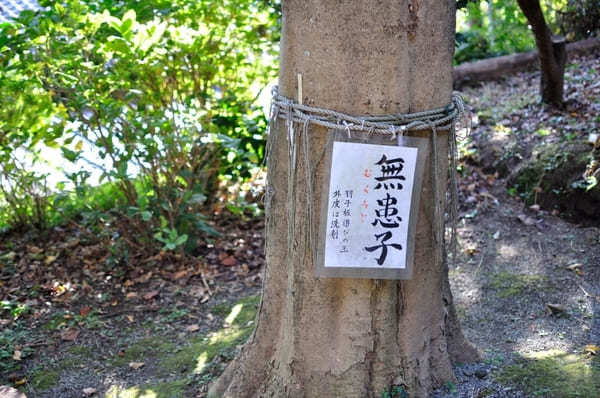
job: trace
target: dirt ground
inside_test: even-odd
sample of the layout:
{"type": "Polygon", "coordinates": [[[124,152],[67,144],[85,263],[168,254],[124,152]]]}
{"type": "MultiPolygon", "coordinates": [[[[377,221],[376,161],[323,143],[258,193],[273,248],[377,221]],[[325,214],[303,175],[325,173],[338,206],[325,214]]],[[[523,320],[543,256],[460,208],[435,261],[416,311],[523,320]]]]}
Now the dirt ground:
{"type": "MultiPolygon", "coordinates": [[[[457,364],[455,381],[434,392],[433,397],[600,397],[600,240],[600,220],[566,221],[560,207],[540,207],[536,200],[512,187],[513,174],[532,158],[538,146],[569,140],[586,140],[590,134],[599,133],[600,87],[598,55],[571,61],[567,74],[567,110],[553,110],[542,107],[537,96],[539,73],[525,73],[500,81],[462,90],[471,109],[473,125],[469,137],[461,139],[459,249],[449,271],[457,311],[466,337],[482,352],[481,362],[474,364],[457,364]],[[492,146],[500,150],[484,151],[492,146]]],[[[0,238],[0,296],[4,302],[0,317],[0,384],[17,387],[29,397],[152,397],[159,398],[204,396],[209,382],[221,372],[253,329],[253,320],[259,300],[264,241],[262,220],[226,221],[214,225],[222,237],[200,243],[194,262],[167,255],[130,259],[137,266],[109,266],[112,254],[79,225],[61,227],[42,237],[14,234],[0,238]]]]}
{"type": "MultiPolygon", "coordinates": [[[[462,175],[460,179],[460,219],[458,231],[460,246],[457,258],[450,270],[450,278],[456,306],[466,336],[482,353],[482,363],[457,367],[457,381],[436,392],[435,397],[600,397],[600,364],[598,360],[600,337],[600,218],[575,218],[570,208],[557,201],[547,201],[550,206],[540,206],[535,194],[521,193],[513,185],[517,175],[530,166],[540,149],[564,142],[580,142],[589,157],[597,156],[597,150],[587,138],[600,132],[600,112],[599,56],[570,60],[566,76],[567,107],[563,111],[540,106],[538,93],[539,73],[523,73],[499,82],[488,83],[463,90],[472,109],[473,131],[461,143],[462,175]]],[[[585,164],[577,173],[584,175],[585,164]]]]}

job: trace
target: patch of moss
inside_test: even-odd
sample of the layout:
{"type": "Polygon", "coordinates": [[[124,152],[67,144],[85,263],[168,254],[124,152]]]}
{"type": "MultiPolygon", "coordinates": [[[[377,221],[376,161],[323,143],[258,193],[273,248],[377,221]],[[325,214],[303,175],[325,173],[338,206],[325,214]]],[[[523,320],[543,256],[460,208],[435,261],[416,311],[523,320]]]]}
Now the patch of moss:
{"type": "Polygon", "coordinates": [[[220,356],[232,359],[236,347],[246,341],[255,327],[251,323],[255,317],[260,297],[252,296],[241,300],[234,305],[222,306],[217,310],[225,317],[226,327],[205,337],[201,336],[191,339],[190,344],[182,348],[179,352],[167,357],[160,362],[160,367],[167,372],[174,373],[191,372],[195,374],[201,374],[216,357],[220,356]]]}
{"type": "Polygon", "coordinates": [[[211,313],[226,319],[233,314],[234,324],[245,324],[253,320],[256,314],[256,310],[260,302],[260,296],[249,296],[232,305],[228,303],[225,303],[217,305],[211,309],[211,313]],[[238,315],[235,315],[237,311],[238,315]]]}
{"type": "Polygon", "coordinates": [[[173,343],[167,341],[162,337],[156,336],[154,337],[142,339],[130,345],[122,351],[122,355],[117,355],[110,359],[110,363],[114,366],[125,366],[131,362],[138,361],[143,362],[145,357],[165,354],[173,351],[175,347],[173,343]]]}
{"type": "Polygon", "coordinates": [[[600,397],[600,360],[596,358],[590,358],[582,355],[572,354],[558,350],[551,350],[524,356],[513,365],[507,366],[496,375],[496,380],[509,384],[517,385],[529,396],[543,396],[557,398],[594,397],[600,397]]]}
{"type": "Polygon", "coordinates": [[[227,329],[223,329],[206,337],[197,338],[192,340],[190,345],[186,346],[179,352],[164,359],[160,363],[160,367],[164,370],[171,373],[181,373],[190,371],[194,374],[201,374],[218,355],[224,356],[228,359],[233,359],[234,352],[236,347],[246,341],[254,329],[250,327],[241,328],[233,327],[227,329]]]}
{"type": "Polygon", "coordinates": [[[47,366],[44,368],[39,368],[35,370],[30,374],[29,379],[31,380],[31,384],[35,389],[46,390],[51,388],[58,384],[60,378],[63,372],[77,367],[81,367],[85,362],[82,357],[66,357],[57,362],[53,362],[51,366],[47,366]]]}
{"type": "Polygon", "coordinates": [[[535,148],[529,162],[516,173],[509,183],[530,205],[535,199],[540,205],[551,208],[554,204],[561,204],[566,209],[573,205],[572,195],[588,197],[596,203],[600,198],[600,193],[596,198],[593,192],[586,191],[587,184],[581,176],[585,171],[593,156],[589,145],[582,141],[574,141],[557,144],[542,144],[535,148]]]}
{"type": "Polygon", "coordinates": [[[37,369],[31,376],[31,385],[34,389],[42,391],[47,390],[55,386],[59,383],[60,377],[60,372],[55,369],[37,369]]]}
{"type": "Polygon", "coordinates": [[[106,393],[105,398],[174,398],[181,397],[183,394],[185,385],[185,381],[181,380],[174,380],[176,381],[166,382],[154,385],[133,386],[128,388],[124,388],[116,386],[112,386],[106,393]]]}
{"type": "Polygon", "coordinates": [[[43,328],[47,330],[55,330],[63,326],[67,325],[68,321],[65,317],[65,313],[59,312],[61,313],[54,314],[49,321],[44,324],[43,328]]]}
{"type": "Polygon", "coordinates": [[[57,363],[56,364],[53,368],[59,371],[62,371],[75,368],[75,367],[79,367],[85,363],[83,358],[80,357],[76,358],[72,357],[68,357],[70,358],[64,358],[57,363]]]}
{"type": "Polygon", "coordinates": [[[85,357],[89,357],[93,354],[93,350],[90,347],[86,346],[73,346],[67,349],[68,352],[74,355],[85,357]]]}
{"type": "Polygon", "coordinates": [[[543,288],[547,289],[551,284],[546,276],[538,275],[517,274],[513,274],[509,272],[503,271],[490,275],[488,282],[488,286],[497,291],[498,297],[503,298],[516,296],[535,289],[543,288]]]}

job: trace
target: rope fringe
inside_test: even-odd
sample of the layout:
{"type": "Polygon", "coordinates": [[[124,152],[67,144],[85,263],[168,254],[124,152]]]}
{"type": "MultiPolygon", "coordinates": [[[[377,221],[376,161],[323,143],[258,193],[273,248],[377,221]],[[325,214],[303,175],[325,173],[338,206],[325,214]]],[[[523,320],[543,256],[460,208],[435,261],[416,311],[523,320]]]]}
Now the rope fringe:
{"type": "MultiPolygon", "coordinates": [[[[367,133],[369,137],[374,134],[387,135],[393,140],[409,131],[431,130],[432,150],[433,155],[431,160],[434,209],[435,220],[432,224],[436,261],[440,265],[444,254],[444,230],[442,202],[439,190],[439,178],[438,131],[448,131],[450,170],[450,199],[451,247],[453,263],[456,260],[457,244],[458,196],[457,171],[457,150],[455,124],[456,120],[465,116],[464,102],[459,94],[453,93],[451,103],[447,106],[426,111],[406,114],[394,114],[375,116],[354,116],[323,108],[313,107],[298,103],[279,94],[277,85],[273,88],[269,122],[269,128],[279,119],[284,119],[286,128],[288,148],[288,195],[287,199],[288,221],[288,251],[289,261],[295,246],[296,192],[298,152],[299,141],[302,141],[305,169],[307,204],[308,229],[307,246],[312,261],[316,263],[316,234],[314,226],[313,189],[314,169],[311,165],[309,131],[310,123],[333,130],[345,131],[350,139],[353,131],[367,133]],[[294,124],[301,126],[301,135],[296,130],[294,124]]],[[[270,154],[272,149],[269,144],[266,154],[270,154]]]]}

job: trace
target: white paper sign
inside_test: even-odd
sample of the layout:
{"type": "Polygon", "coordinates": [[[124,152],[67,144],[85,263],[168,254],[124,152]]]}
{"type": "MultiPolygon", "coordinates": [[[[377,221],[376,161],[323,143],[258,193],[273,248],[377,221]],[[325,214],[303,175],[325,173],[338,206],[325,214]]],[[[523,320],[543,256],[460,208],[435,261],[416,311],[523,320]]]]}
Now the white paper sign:
{"type": "Polygon", "coordinates": [[[406,268],[411,201],[417,163],[418,148],[412,147],[364,144],[347,142],[334,142],[328,200],[324,263],[324,267],[399,269],[406,268]]]}

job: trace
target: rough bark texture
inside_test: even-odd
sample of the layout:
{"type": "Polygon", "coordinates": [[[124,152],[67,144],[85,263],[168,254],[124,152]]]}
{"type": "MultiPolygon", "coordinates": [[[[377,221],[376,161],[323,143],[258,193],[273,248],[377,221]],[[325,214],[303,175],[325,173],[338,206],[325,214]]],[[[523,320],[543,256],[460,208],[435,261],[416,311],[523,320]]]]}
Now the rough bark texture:
{"type": "Polygon", "coordinates": [[[555,105],[560,107],[563,103],[564,72],[566,61],[565,39],[561,37],[553,38],[550,30],[547,25],[538,0],[517,0],[520,7],[531,26],[535,39],[541,66],[541,94],[543,102],[555,105]]]}
{"type": "MultiPolygon", "coordinates": [[[[219,397],[378,397],[393,386],[402,386],[411,396],[424,397],[434,388],[453,378],[450,352],[460,361],[474,359],[477,353],[464,339],[454,313],[445,264],[436,263],[432,234],[433,212],[431,169],[425,172],[417,229],[414,277],[409,282],[355,279],[316,279],[311,259],[307,221],[306,182],[302,160],[298,165],[294,242],[288,249],[287,203],[288,149],[284,123],[277,123],[270,137],[273,150],[269,158],[267,195],[267,263],[262,300],[255,333],[237,358],[212,387],[210,395],[219,397]]],[[[303,103],[354,114],[379,114],[422,110],[445,105],[450,101],[454,27],[454,0],[373,1],[365,0],[344,1],[291,0],[283,2],[283,26],[281,48],[280,93],[296,98],[298,73],[303,74],[303,103]]],[[[318,163],[325,144],[327,131],[313,126],[310,130],[310,154],[317,169],[313,199],[315,208],[319,209],[325,171],[318,163]]],[[[440,144],[440,158],[445,159],[447,147],[440,144]]],[[[445,192],[445,181],[439,189],[445,192]]],[[[445,167],[439,175],[447,175],[445,167]]]]}

